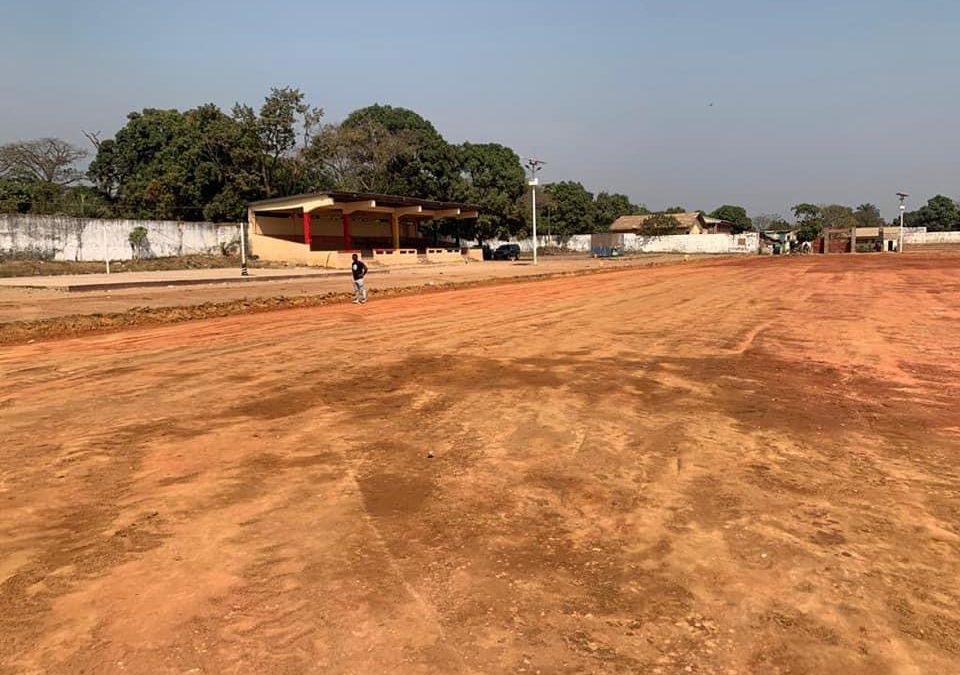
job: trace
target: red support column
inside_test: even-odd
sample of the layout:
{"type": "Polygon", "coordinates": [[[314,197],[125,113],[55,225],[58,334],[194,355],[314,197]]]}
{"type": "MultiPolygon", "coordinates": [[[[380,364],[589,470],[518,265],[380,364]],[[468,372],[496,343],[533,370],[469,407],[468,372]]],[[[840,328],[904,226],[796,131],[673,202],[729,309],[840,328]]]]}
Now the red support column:
{"type": "Polygon", "coordinates": [[[350,228],[350,213],[342,213],[342,219],[343,231],[344,249],[348,251],[353,249],[350,228]]]}
{"type": "Polygon", "coordinates": [[[303,212],[303,228],[305,244],[306,244],[309,250],[311,247],[312,238],[311,225],[311,213],[307,212],[303,212]]]}

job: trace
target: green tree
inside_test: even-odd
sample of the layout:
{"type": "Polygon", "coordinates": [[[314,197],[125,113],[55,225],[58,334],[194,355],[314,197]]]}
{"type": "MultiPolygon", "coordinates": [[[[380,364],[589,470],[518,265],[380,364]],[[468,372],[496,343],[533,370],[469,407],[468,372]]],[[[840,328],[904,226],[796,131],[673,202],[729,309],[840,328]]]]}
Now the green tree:
{"type": "Polygon", "coordinates": [[[824,227],[824,218],[820,207],[814,204],[808,203],[802,203],[793,207],[793,212],[797,222],[797,235],[798,241],[803,242],[811,241],[820,235],[824,227]]]}
{"type": "Polygon", "coordinates": [[[82,179],[83,175],[76,164],[86,156],[87,152],[65,141],[55,138],[43,138],[34,140],[20,141],[0,146],[0,211],[21,213],[56,214],[69,213],[70,195],[79,189],[75,184],[82,179]]]}
{"type": "Polygon", "coordinates": [[[0,213],[29,213],[33,210],[35,199],[34,189],[37,183],[36,181],[30,181],[18,178],[0,178],[0,213]]]}
{"type": "Polygon", "coordinates": [[[753,222],[748,216],[746,211],[742,206],[728,205],[722,205],[709,214],[712,217],[727,221],[733,224],[732,232],[735,234],[753,229],[753,222]]]}
{"type": "Polygon", "coordinates": [[[233,109],[233,118],[242,128],[242,137],[248,157],[254,161],[259,170],[263,192],[267,198],[282,194],[288,194],[302,189],[304,180],[297,157],[298,139],[302,137],[302,147],[308,146],[312,135],[324,113],[322,108],[310,106],[306,101],[306,95],[298,89],[289,87],[272,88],[258,112],[248,105],[236,104],[233,109]]]}
{"type": "MultiPolygon", "coordinates": [[[[947,231],[960,229],[960,211],[956,202],[947,196],[937,195],[929,200],[926,205],[915,211],[904,214],[904,225],[912,227],[926,227],[928,231],[947,231]]],[[[899,224],[898,220],[894,223],[899,224]]]]}
{"type": "Polygon", "coordinates": [[[142,226],[136,226],[131,231],[128,236],[129,241],[134,259],[141,259],[148,246],[148,229],[142,226]]]}
{"type": "MultiPolygon", "coordinates": [[[[299,89],[273,89],[258,113],[248,106],[236,105],[230,116],[211,103],[187,111],[150,109],[129,114],[126,123],[112,139],[100,140],[96,135],[88,135],[98,149],[87,175],[108,199],[117,215],[136,218],[159,218],[193,220],[233,220],[241,216],[248,202],[270,196],[301,191],[310,184],[299,157],[298,137],[309,138],[323,111],[307,106],[299,89]]],[[[86,209],[85,200],[81,200],[80,209],[86,209]]]]}
{"type": "Polygon", "coordinates": [[[202,220],[205,203],[222,189],[223,182],[215,164],[204,157],[202,140],[206,129],[206,123],[213,115],[223,115],[214,105],[184,113],[174,110],[147,109],[128,115],[127,123],[113,138],[100,142],[97,154],[87,173],[102,192],[113,200],[117,214],[124,217],[202,220]]]}
{"type": "Polygon", "coordinates": [[[593,196],[581,183],[572,181],[564,181],[545,185],[544,191],[552,201],[550,220],[551,233],[565,238],[577,234],[591,233],[595,221],[594,214],[594,201],[593,196]]]}
{"type": "Polygon", "coordinates": [[[457,148],[461,173],[461,180],[457,195],[458,199],[482,207],[479,219],[458,224],[461,234],[482,243],[488,239],[516,234],[523,225],[523,219],[519,211],[522,197],[526,188],[525,174],[519,158],[512,149],[495,143],[479,144],[465,143],[457,148]]]}
{"type": "Polygon", "coordinates": [[[878,207],[870,203],[865,203],[856,207],[853,215],[857,222],[857,227],[879,227],[883,225],[884,221],[878,207]]]}
{"type": "Polygon", "coordinates": [[[74,217],[91,218],[108,218],[114,215],[110,203],[101,192],[90,186],[83,185],[69,188],[62,193],[56,208],[56,213],[74,217]]]}
{"type": "Polygon", "coordinates": [[[596,195],[594,206],[594,220],[592,231],[597,232],[607,231],[616,219],[625,215],[632,215],[638,213],[638,206],[631,203],[629,198],[625,195],[616,193],[608,193],[603,191],[596,195]]]}
{"type": "Polygon", "coordinates": [[[667,209],[662,213],[667,214],[679,214],[687,212],[685,208],[681,206],[675,206],[667,209]]]}
{"type": "Polygon", "coordinates": [[[823,222],[825,228],[849,229],[858,226],[858,221],[854,214],[854,210],[848,206],[837,204],[820,205],[820,212],[823,222]]]}
{"type": "Polygon", "coordinates": [[[314,189],[329,187],[343,191],[388,193],[397,191],[397,179],[392,172],[402,157],[414,154],[417,143],[415,135],[408,131],[390,132],[380,123],[370,118],[350,125],[336,124],[324,125],[304,154],[305,163],[312,172],[314,189]]]}
{"type": "Polygon", "coordinates": [[[377,184],[382,184],[383,192],[429,199],[445,200],[453,197],[456,193],[460,176],[456,150],[445,141],[432,124],[413,111],[403,108],[376,104],[353,112],[339,125],[348,129],[365,128],[377,134],[377,142],[393,143],[404,147],[402,151],[394,153],[387,163],[384,174],[377,184]]]}

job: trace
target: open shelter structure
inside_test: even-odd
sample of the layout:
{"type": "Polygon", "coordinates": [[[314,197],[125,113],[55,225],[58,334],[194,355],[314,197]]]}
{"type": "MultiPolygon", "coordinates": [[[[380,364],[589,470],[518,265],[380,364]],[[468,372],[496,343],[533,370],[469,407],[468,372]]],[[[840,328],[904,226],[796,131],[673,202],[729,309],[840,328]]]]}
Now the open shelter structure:
{"type": "Polygon", "coordinates": [[[254,202],[248,205],[249,240],[252,253],[262,259],[297,264],[330,267],[349,267],[353,252],[387,265],[417,263],[422,255],[431,261],[463,260],[459,250],[440,247],[432,240],[420,236],[419,225],[435,219],[469,219],[479,217],[479,207],[465,203],[437,201],[383,194],[328,191],[302,194],[254,202]]]}

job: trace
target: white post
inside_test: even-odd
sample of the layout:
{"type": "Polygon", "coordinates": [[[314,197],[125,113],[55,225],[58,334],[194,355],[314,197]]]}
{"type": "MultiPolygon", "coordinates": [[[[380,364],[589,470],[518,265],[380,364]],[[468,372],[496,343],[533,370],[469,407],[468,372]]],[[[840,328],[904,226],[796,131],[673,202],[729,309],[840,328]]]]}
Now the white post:
{"type": "Polygon", "coordinates": [[[533,247],[533,264],[538,265],[538,251],[537,228],[536,190],[536,186],[537,180],[531,181],[532,191],[532,225],[533,247]]]}
{"type": "Polygon", "coordinates": [[[901,202],[900,209],[900,229],[899,236],[898,253],[903,253],[903,237],[904,219],[905,205],[901,202]]]}
{"type": "Polygon", "coordinates": [[[531,187],[532,211],[532,228],[533,250],[533,264],[538,265],[537,215],[536,200],[536,188],[539,182],[537,177],[537,173],[542,167],[544,162],[540,160],[529,158],[526,162],[526,166],[530,173],[530,179],[527,184],[531,187]]]}
{"type": "Polygon", "coordinates": [[[239,224],[240,241],[241,255],[241,276],[248,276],[245,241],[245,222],[241,221],[239,224]]]}
{"type": "Polygon", "coordinates": [[[110,274],[110,262],[109,258],[107,258],[106,263],[106,274],[110,274]]]}

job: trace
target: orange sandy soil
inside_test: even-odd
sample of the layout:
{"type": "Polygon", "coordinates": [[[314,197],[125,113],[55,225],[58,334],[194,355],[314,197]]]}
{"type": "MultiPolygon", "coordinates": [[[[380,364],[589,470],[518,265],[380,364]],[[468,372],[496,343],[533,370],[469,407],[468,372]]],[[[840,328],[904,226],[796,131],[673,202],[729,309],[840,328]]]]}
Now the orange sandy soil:
{"type": "MultiPolygon", "coordinates": [[[[0,282],[0,323],[24,320],[40,320],[68,315],[119,312],[136,307],[168,307],[215,303],[264,297],[293,297],[332,293],[350,294],[353,290],[347,269],[330,276],[251,283],[244,283],[238,270],[223,270],[223,275],[233,272],[237,283],[141,288],[127,288],[108,291],[89,291],[69,293],[54,289],[17,288],[4,285],[16,280],[0,282]]],[[[459,264],[424,264],[407,267],[375,267],[368,279],[368,286],[375,292],[379,290],[470,282],[518,277],[537,277],[554,274],[566,274],[682,262],[687,258],[694,261],[703,257],[674,254],[649,254],[630,258],[608,259],[594,259],[587,256],[575,257],[544,257],[536,268],[529,262],[487,261],[483,263],[459,264]]],[[[102,281],[113,280],[123,283],[133,277],[125,274],[115,274],[108,277],[99,274],[102,281]]],[[[180,278],[190,278],[206,273],[190,270],[179,273],[180,278]]],[[[323,273],[332,271],[311,267],[312,272],[323,273]]],[[[166,278],[177,275],[167,272],[156,276],[166,278]]],[[[35,278],[24,278],[23,283],[37,283],[35,278]]],[[[262,270],[251,270],[250,275],[263,275],[262,270]]],[[[304,271],[308,268],[297,268],[293,271],[304,271]]],[[[148,276],[140,274],[138,280],[148,276]]]]}
{"type": "Polygon", "coordinates": [[[714,261],[503,285],[207,320],[5,347],[0,358],[0,673],[792,673],[864,675],[960,673],[960,256],[864,256],[714,261]]]}
{"type": "MultiPolygon", "coordinates": [[[[12,287],[6,283],[57,283],[68,277],[46,277],[21,280],[0,280],[0,346],[10,344],[141,326],[165,324],[281,309],[318,306],[347,301],[353,296],[349,272],[296,268],[291,273],[313,272],[320,275],[292,279],[246,282],[236,269],[232,282],[184,286],[160,286],[69,292],[55,288],[34,288],[12,287]]],[[[425,264],[389,269],[374,269],[366,281],[372,296],[381,297],[495,283],[512,278],[528,280],[657,265],[694,262],[705,257],[673,254],[654,254],[618,259],[594,259],[588,256],[544,257],[538,267],[526,262],[491,262],[464,264],[425,264]]],[[[208,278],[210,270],[191,270],[176,272],[152,272],[136,274],[85,275],[86,279],[100,283],[208,278]]],[[[285,270],[252,270],[251,277],[260,277],[285,270]]]]}

